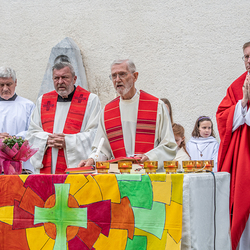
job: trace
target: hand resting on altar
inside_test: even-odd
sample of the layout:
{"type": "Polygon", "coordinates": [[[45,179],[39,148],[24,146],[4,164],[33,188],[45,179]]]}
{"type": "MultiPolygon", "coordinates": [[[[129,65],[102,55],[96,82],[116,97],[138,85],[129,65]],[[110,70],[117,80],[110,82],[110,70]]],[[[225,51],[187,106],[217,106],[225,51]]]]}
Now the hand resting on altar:
{"type": "Polygon", "coordinates": [[[91,166],[95,165],[94,159],[92,158],[90,158],[86,160],[81,160],[77,167],[91,166]]]}
{"type": "Polygon", "coordinates": [[[149,158],[144,154],[139,154],[141,155],[136,155],[136,157],[140,158],[140,161],[138,162],[142,163],[149,160],[149,158]]]}

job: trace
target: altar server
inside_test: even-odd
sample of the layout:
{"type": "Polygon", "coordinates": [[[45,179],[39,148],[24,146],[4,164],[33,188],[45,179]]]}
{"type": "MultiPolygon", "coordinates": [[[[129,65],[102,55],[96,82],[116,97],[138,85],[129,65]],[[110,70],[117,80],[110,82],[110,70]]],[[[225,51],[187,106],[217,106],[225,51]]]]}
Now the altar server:
{"type": "Polygon", "coordinates": [[[214,160],[214,167],[213,171],[216,172],[217,170],[217,163],[219,144],[216,139],[215,134],[213,128],[213,124],[211,118],[206,116],[201,116],[196,120],[194,128],[192,132],[192,136],[190,140],[188,142],[186,147],[189,154],[191,158],[191,160],[214,160]]]}
{"type": "Polygon", "coordinates": [[[95,152],[101,139],[104,138],[104,141],[99,158],[103,160],[121,157],[132,157],[136,156],[140,158],[142,162],[149,160],[154,161],[158,161],[159,167],[159,171],[163,171],[163,160],[173,160],[176,154],[177,147],[172,129],[171,122],[168,112],[164,103],[156,97],[149,94],[141,90],[140,91],[135,88],[135,83],[138,77],[138,73],[134,64],[130,59],[124,60],[117,60],[112,63],[111,68],[111,73],[110,77],[115,89],[120,96],[107,104],[101,113],[97,133],[93,145],[93,151],[88,160],[82,160],[79,166],[86,166],[94,164],[95,152]]]}
{"type": "Polygon", "coordinates": [[[217,111],[217,121],[221,142],[219,150],[218,163],[218,170],[231,173],[230,213],[232,215],[231,220],[231,232],[232,250],[238,249],[243,250],[250,248],[250,223],[249,219],[250,203],[249,195],[250,191],[250,123],[250,111],[249,107],[250,95],[250,42],[248,42],[243,45],[243,60],[247,71],[234,81],[229,87],[226,95],[220,104],[217,111]]]}
{"type": "Polygon", "coordinates": [[[101,108],[99,98],[94,94],[87,91],[79,86],[75,87],[76,77],[74,69],[70,63],[66,62],[59,62],[54,65],[52,69],[54,86],[55,90],[45,94],[38,98],[35,109],[32,116],[30,126],[26,137],[34,146],[40,149],[31,159],[33,165],[36,173],[52,174],[51,173],[61,174],[65,173],[66,168],[72,168],[76,167],[82,157],[87,157],[91,152],[91,148],[98,124],[98,119],[101,108]]]}
{"type": "MultiPolygon", "coordinates": [[[[15,135],[15,136],[24,138],[28,129],[30,121],[30,117],[35,106],[34,103],[27,99],[17,95],[15,92],[15,89],[17,85],[16,73],[12,68],[6,67],[0,67],[0,139],[10,138],[15,135]]],[[[23,163],[23,173],[33,173],[33,167],[28,159],[28,161],[23,163]]]]}

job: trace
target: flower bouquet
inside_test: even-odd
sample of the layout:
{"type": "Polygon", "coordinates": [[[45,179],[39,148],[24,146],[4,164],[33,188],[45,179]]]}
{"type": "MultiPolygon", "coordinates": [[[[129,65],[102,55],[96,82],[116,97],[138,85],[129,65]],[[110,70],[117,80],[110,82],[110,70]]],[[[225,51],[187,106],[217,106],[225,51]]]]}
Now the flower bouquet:
{"type": "Polygon", "coordinates": [[[21,174],[22,170],[22,161],[26,161],[38,151],[38,149],[31,149],[31,146],[30,146],[28,141],[23,139],[20,137],[12,136],[14,137],[7,138],[3,140],[0,140],[0,166],[1,172],[4,172],[4,174],[21,174]]]}

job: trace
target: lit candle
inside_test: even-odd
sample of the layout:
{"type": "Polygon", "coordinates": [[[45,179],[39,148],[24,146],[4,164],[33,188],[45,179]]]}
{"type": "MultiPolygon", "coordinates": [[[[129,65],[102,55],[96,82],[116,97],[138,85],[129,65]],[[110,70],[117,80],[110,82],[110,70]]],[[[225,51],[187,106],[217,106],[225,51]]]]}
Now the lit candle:
{"type": "Polygon", "coordinates": [[[154,168],[155,166],[151,164],[148,164],[147,167],[150,168],[154,168]]]}
{"type": "Polygon", "coordinates": [[[104,165],[99,165],[101,166],[97,166],[99,167],[97,168],[104,169],[109,167],[104,165]]]}
{"type": "Polygon", "coordinates": [[[108,173],[109,167],[109,162],[96,162],[96,168],[98,173],[108,173]]]}

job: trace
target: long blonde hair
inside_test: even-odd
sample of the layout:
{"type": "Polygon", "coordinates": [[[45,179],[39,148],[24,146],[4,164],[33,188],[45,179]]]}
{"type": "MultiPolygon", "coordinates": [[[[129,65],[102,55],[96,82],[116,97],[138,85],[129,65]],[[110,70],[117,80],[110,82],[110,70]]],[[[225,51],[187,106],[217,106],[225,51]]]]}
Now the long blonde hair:
{"type": "Polygon", "coordinates": [[[179,146],[179,147],[184,149],[184,151],[188,154],[189,158],[190,156],[187,151],[186,148],[185,136],[185,132],[184,127],[179,124],[173,123],[172,127],[173,129],[174,135],[176,136],[180,136],[183,140],[179,146]]]}
{"type": "Polygon", "coordinates": [[[169,114],[171,122],[172,125],[173,123],[172,108],[170,102],[167,98],[161,98],[161,99],[169,108],[169,114]]]}

